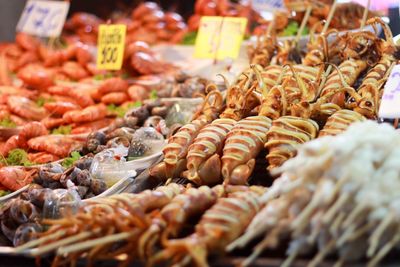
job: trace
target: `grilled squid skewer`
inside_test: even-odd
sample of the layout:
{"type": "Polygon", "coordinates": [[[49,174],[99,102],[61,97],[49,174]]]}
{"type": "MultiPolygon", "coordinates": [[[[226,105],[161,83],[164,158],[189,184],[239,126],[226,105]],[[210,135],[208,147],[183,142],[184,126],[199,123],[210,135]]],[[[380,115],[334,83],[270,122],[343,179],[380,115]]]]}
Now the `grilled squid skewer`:
{"type": "Polygon", "coordinates": [[[214,253],[223,252],[228,244],[240,236],[251,220],[260,209],[259,195],[251,190],[244,192],[234,192],[227,197],[218,199],[217,203],[204,213],[195,229],[195,233],[185,238],[181,239],[169,240],[165,249],[153,257],[150,265],[163,261],[172,260],[178,266],[191,266],[204,267],[209,266],[207,262],[207,253],[214,253]]]}
{"type": "Polygon", "coordinates": [[[287,160],[295,156],[296,154],[296,147],[299,145],[316,138],[319,128],[317,123],[310,119],[306,119],[289,116],[284,116],[272,122],[272,126],[267,134],[267,142],[264,147],[267,148],[269,153],[267,154],[266,158],[269,163],[268,169],[270,170],[283,164],[287,160]]]}
{"type": "Polygon", "coordinates": [[[320,137],[330,135],[336,135],[344,131],[353,123],[366,120],[366,118],[360,114],[354,111],[348,110],[343,109],[336,112],[331,116],[328,119],[325,125],[321,131],[319,133],[318,137],[320,137]]]}
{"type": "MultiPolygon", "coordinates": [[[[58,255],[53,262],[55,267],[61,260],[73,261],[78,258],[86,252],[89,259],[101,256],[106,259],[110,254],[117,253],[112,247],[115,242],[127,240],[127,239],[138,240],[142,229],[148,227],[151,221],[148,218],[150,212],[156,209],[161,209],[166,205],[177,195],[184,192],[184,187],[176,184],[170,184],[167,186],[162,186],[153,191],[148,190],[138,194],[122,194],[104,198],[94,199],[87,203],[73,216],[65,218],[53,220],[45,220],[44,223],[51,226],[39,239],[31,241],[17,248],[17,251],[23,251],[27,249],[37,247],[33,253],[36,256],[53,251],[57,251],[58,255]]],[[[128,247],[123,244],[116,249],[121,253],[128,251],[132,254],[136,254],[128,247]]]]}
{"type": "MultiPolygon", "coordinates": [[[[321,92],[321,96],[329,95],[329,94],[335,93],[330,97],[329,102],[337,105],[343,108],[345,104],[345,93],[339,90],[343,88],[343,82],[340,73],[335,69],[328,77],[326,82],[321,92]]],[[[345,83],[349,86],[353,86],[359,76],[367,67],[367,63],[363,60],[358,60],[350,59],[344,61],[338,66],[338,70],[340,71],[343,76],[345,83]]]]}
{"type": "Polygon", "coordinates": [[[221,165],[219,157],[221,153],[225,139],[227,135],[235,125],[236,121],[231,119],[217,119],[202,129],[190,147],[187,156],[187,167],[188,171],[184,173],[187,178],[197,184],[214,184],[219,182],[221,165]]]}
{"type": "Polygon", "coordinates": [[[221,94],[214,85],[214,87],[210,86],[208,90],[210,90],[205,98],[202,109],[195,116],[193,121],[179,129],[174,135],[169,138],[167,146],[163,148],[164,161],[153,167],[150,171],[151,175],[163,180],[179,176],[180,173],[186,169],[186,156],[190,145],[203,127],[215,119],[222,110],[223,106],[223,98],[221,94]]]}
{"type": "Polygon", "coordinates": [[[378,49],[382,56],[375,66],[370,69],[359,88],[357,92],[361,95],[361,99],[357,101],[356,106],[354,110],[371,119],[376,119],[382,94],[382,88],[397,60],[395,56],[396,52],[396,46],[393,41],[392,32],[386,23],[379,17],[368,19],[367,24],[372,25],[376,23],[380,24],[384,30],[386,41],[380,40],[374,42],[378,42],[378,49]]]}
{"type": "Polygon", "coordinates": [[[221,159],[222,163],[222,175],[226,184],[236,184],[245,185],[254,168],[256,157],[263,148],[267,138],[267,132],[271,126],[271,121],[268,117],[262,116],[252,116],[244,119],[238,122],[229,133],[226,139],[223,151],[223,155],[221,159]]]}

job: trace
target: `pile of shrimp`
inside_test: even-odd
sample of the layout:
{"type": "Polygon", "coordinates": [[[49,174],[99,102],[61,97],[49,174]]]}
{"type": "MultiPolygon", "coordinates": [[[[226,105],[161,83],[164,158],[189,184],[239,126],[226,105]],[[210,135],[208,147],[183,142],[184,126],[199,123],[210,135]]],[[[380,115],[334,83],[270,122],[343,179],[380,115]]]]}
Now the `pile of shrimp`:
{"type": "Polygon", "coordinates": [[[313,255],[314,250],[318,252],[308,266],[320,266],[323,259],[331,255],[336,255],[337,261],[336,266],[341,266],[345,263],[368,259],[368,267],[376,266],[390,252],[400,244],[400,219],[398,206],[400,199],[400,153],[396,146],[400,144],[400,134],[388,124],[380,124],[370,121],[354,123],[342,134],[320,138],[303,145],[298,151],[298,155],[276,170],[281,175],[261,198],[264,207],[255,217],[241,237],[229,245],[228,250],[246,246],[255,238],[262,236],[264,239],[254,247],[252,255],[242,262],[242,266],[247,266],[265,250],[281,247],[289,240],[287,251],[288,258],[281,266],[290,266],[296,257],[313,255]]]}
{"type": "Polygon", "coordinates": [[[3,102],[0,106],[0,122],[9,121],[17,130],[16,134],[4,139],[0,144],[0,152],[3,157],[7,157],[9,152],[17,148],[26,149],[29,153],[44,152],[54,156],[32,157],[34,163],[45,163],[65,157],[80,144],[72,135],[84,135],[110,126],[117,122],[115,113],[108,108],[111,106],[119,106],[128,110],[135,103],[149,97],[149,92],[145,87],[138,85],[130,85],[124,80],[120,78],[109,78],[96,87],[86,86],[81,86],[74,88],[67,86],[55,85],[38,92],[22,88],[7,86],[0,87],[3,92],[2,98],[3,102]],[[42,106],[38,105],[38,100],[42,101],[42,106]]]}
{"type": "MultiPolygon", "coordinates": [[[[143,2],[127,14],[125,10],[111,15],[111,22],[117,24],[123,24],[127,26],[127,43],[138,41],[143,41],[150,44],[163,43],[180,43],[187,31],[187,26],[183,19],[178,13],[172,12],[164,12],[160,6],[154,2],[143,2]]],[[[67,39],[77,39],[85,43],[95,45],[97,41],[98,26],[106,22],[92,14],[81,12],[77,12],[70,17],[66,22],[64,26],[64,34],[67,39]]]]}
{"type": "Polygon", "coordinates": [[[20,32],[16,34],[15,43],[4,44],[0,48],[0,85],[13,85],[13,80],[9,74],[15,73],[18,79],[28,88],[41,90],[53,85],[58,81],[83,82],[92,82],[95,77],[108,75],[111,76],[135,76],[154,74],[158,74],[162,72],[177,70],[176,68],[159,60],[146,42],[141,41],[135,42],[126,38],[123,67],[122,69],[113,73],[103,70],[97,69],[95,59],[95,46],[86,44],[78,40],[65,38],[62,36],[56,41],[46,43],[36,38],[25,33],[20,32]],[[60,43],[62,39],[65,43],[60,43]]]}
{"type": "Polygon", "coordinates": [[[28,152],[26,160],[32,163],[40,164],[55,161],[68,156],[73,151],[81,147],[85,140],[86,139],[78,136],[50,135],[48,130],[43,123],[38,122],[30,122],[21,127],[19,133],[8,138],[7,141],[0,143],[0,155],[2,159],[8,158],[9,154],[17,149],[22,149],[28,152]]]}

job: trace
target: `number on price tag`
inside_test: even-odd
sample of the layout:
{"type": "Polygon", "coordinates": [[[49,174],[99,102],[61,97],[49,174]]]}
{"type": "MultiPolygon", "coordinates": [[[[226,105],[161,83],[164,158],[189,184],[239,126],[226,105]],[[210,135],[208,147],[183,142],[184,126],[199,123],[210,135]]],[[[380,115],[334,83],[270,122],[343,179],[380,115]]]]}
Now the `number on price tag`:
{"type": "Polygon", "coordinates": [[[195,52],[195,57],[200,58],[206,58],[221,59],[230,58],[234,59],[238,57],[243,39],[248,19],[244,18],[204,16],[201,20],[197,38],[196,37],[195,52]]]}
{"type": "Polygon", "coordinates": [[[126,25],[100,25],[99,28],[98,42],[97,63],[97,69],[117,70],[121,69],[122,66],[124,49],[126,32],[126,25]]]}
{"type": "Polygon", "coordinates": [[[400,65],[394,66],[386,83],[383,94],[379,110],[379,117],[391,119],[396,118],[400,118],[400,65]]]}
{"type": "Polygon", "coordinates": [[[60,1],[28,0],[26,4],[17,26],[17,31],[22,32],[42,37],[58,37],[61,33],[69,8],[69,2],[65,1],[60,1]]]}

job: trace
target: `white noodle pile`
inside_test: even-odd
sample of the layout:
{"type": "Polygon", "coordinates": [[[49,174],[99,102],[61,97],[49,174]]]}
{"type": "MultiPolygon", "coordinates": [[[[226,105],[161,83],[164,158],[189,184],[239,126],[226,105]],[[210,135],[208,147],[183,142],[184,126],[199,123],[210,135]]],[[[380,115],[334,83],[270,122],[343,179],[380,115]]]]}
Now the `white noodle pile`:
{"type": "Polygon", "coordinates": [[[336,266],[341,266],[344,262],[356,260],[365,257],[370,259],[369,266],[376,266],[384,256],[400,243],[400,134],[389,125],[366,121],[353,124],[342,134],[335,136],[328,136],[311,141],[299,147],[298,154],[275,171],[282,175],[274,183],[268,192],[261,197],[265,206],[254,219],[243,236],[229,246],[229,250],[244,246],[258,236],[265,235],[264,240],[255,248],[253,254],[242,264],[249,265],[265,248],[275,248],[284,237],[290,237],[287,259],[283,266],[289,266],[297,255],[310,253],[313,248],[318,248],[318,253],[308,266],[316,266],[327,256],[335,252],[339,259],[336,266]]]}

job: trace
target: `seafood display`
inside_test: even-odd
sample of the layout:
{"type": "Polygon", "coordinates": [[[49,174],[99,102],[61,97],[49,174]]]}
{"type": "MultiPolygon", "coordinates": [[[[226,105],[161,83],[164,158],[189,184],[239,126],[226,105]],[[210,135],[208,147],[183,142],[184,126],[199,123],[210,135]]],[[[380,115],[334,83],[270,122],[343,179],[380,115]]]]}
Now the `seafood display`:
{"type": "MultiPolygon", "coordinates": [[[[306,35],[312,32],[321,32],[324,26],[321,22],[328,18],[329,11],[336,8],[329,29],[334,29],[340,31],[358,29],[363,25],[364,13],[365,7],[355,2],[351,2],[335,3],[338,1],[310,1],[289,0],[283,1],[286,9],[285,11],[279,11],[274,13],[275,18],[273,19],[275,24],[276,34],[283,37],[290,36],[296,36],[297,34],[306,35]],[[301,30],[300,24],[307,13],[307,7],[311,5],[313,10],[310,12],[306,27],[301,30]]],[[[262,35],[266,33],[273,20],[268,20],[261,17],[257,19],[255,23],[256,27],[252,32],[256,35],[262,35]]],[[[367,18],[371,18],[379,15],[375,12],[369,10],[367,18]]]]}
{"type": "Polygon", "coordinates": [[[211,188],[204,186],[195,189],[172,183],[166,186],[159,187],[153,191],[147,190],[137,194],[123,194],[106,198],[100,198],[83,205],[75,216],[71,219],[75,222],[71,225],[66,219],[52,220],[45,220],[51,227],[36,240],[35,233],[31,234],[32,240],[17,248],[20,252],[36,246],[35,256],[52,251],[56,252],[57,256],[54,261],[55,265],[72,262],[78,257],[84,255],[91,262],[101,259],[111,258],[129,251],[129,257],[123,262],[128,263],[136,258],[147,260],[152,265],[162,262],[172,261],[185,265],[192,263],[196,266],[208,266],[206,262],[208,253],[223,251],[229,242],[237,238],[243,231],[254,216],[260,209],[259,196],[265,191],[261,188],[249,188],[245,187],[219,186],[211,188]],[[196,215],[201,217],[189,234],[180,238],[176,238],[183,230],[183,224],[196,215]],[[123,223],[118,223],[117,218],[124,218],[123,223]],[[89,220],[95,216],[98,220],[89,220]],[[113,246],[117,241],[119,246],[113,246]],[[88,216],[79,216],[84,214],[88,216]]]}
{"type": "MultiPolygon", "coordinates": [[[[213,266],[223,262],[237,266],[265,265],[265,258],[273,258],[284,267],[296,265],[299,258],[310,267],[326,265],[324,261],[336,262],[335,267],[358,263],[372,267],[377,266],[399,247],[399,152],[400,138],[397,118],[394,122],[378,117],[382,96],[393,75],[394,66],[400,63],[400,48],[384,20],[358,4],[330,1],[283,1],[288,13],[276,10],[270,22],[252,9],[253,1],[231,1],[195,0],[194,14],[177,14],[179,3],[170,4],[163,10],[160,3],[144,2],[125,3],[116,0],[114,9],[96,15],[71,11],[60,37],[45,39],[17,32],[15,43],[0,44],[0,243],[15,255],[49,260],[53,266],[102,265],[107,262],[120,267],[138,263],[148,266],[213,266]],[[171,63],[163,62],[151,46],[161,43],[176,44],[196,33],[201,16],[228,16],[248,18],[247,34],[259,34],[258,40],[248,48],[248,63],[238,72],[233,65],[210,81],[199,76],[191,76],[171,63]],[[121,70],[100,70],[96,68],[96,46],[99,24],[126,24],[127,33],[121,70]],[[307,32],[310,38],[305,46],[302,34],[307,32]],[[281,35],[297,35],[282,42],[281,35]],[[187,27],[183,17],[189,18],[187,27]]],[[[216,69],[221,62],[204,60],[198,67],[216,69]]]]}
{"type": "MultiPolygon", "coordinates": [[[[128,43],[139,41],[143,41],[150,44],[161,43],[179,43],[187,31],[187,25],[179,13],[164,11],[156,2],[143,2],[133,9],[130,14],[126,14],[126,9],[119,13],[111,14],[111,22],[117,24],[123,24],[127,26],[127,34],[126,38],[128,43]]],[[[64,35],[67,40],[78,40],[87,44],[96,44],[98,31],[98,26],[107,22],[92,14],[81,12],[75,12],[66,22],[64,26],[64,35]]]]}
{"type": "MultiPolygon", "coordinates": [[[[301,57],[298,63],[291,55],[292,51],[284,52],[277,48],[272,57],[265,61],[270,54],[262,52],[257,55],[264,59],[265,66],[254,64],[237,77],[233,84],[227,84],[227,92],[223,102],[210,102],[210,96],[205,99],[209,102],[203,109],[209,105],[215,107],[214,117],[205,116],[203,121],[196,119],[182,128],[168,140],[168,144],[163,151],[164,161],[151,169],[151,174],[164,181],[178,176],[186,178],[198,185],[223,183],[246,185],[251,177],[259,154],[265,149],[267,162],[266,167],[271,171],[296,155],[296,147],[320,136],[337,134],[343,131],[352,123],[369,119],[376,119],[382,87],[394,63],[399,61],[394,52],[398,49],[393,43],[390,28],[379,18],[372,18],[366,21],[367,25],[381,24],[387,38],[381,39],[374,34],[365,31],[357,32],[353,35],[336,36],[335,40],[328,42],[324,34],[320,35],[321,45],[312,45],[303,53],[297,54],[301,57]],[[344,47],[339,54],[336,46],[344,47]],[[318,51],[322,57],[315,57],[318,51]]],[[[222,100],[217,91],[212,91],[208,94],[215,95],[222,100]]]]}

